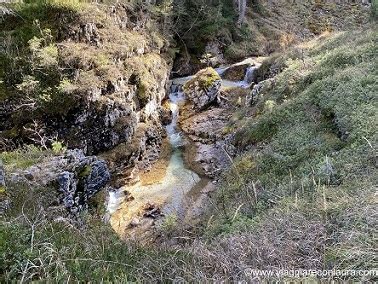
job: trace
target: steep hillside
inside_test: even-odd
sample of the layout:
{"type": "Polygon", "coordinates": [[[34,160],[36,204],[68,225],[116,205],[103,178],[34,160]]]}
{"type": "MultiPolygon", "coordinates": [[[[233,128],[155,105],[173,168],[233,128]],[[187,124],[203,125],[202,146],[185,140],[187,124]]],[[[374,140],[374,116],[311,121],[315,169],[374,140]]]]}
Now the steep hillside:
{"type": "Polygon", "coordinates": [[[247,12],[245,25],[241,29],[232,44],[226,48],[225,55],[231,59],[236,59],[251,55],[263,55],[278,51],[284,50],[292,45],[311,38],[325,32],[329,32],[350,29],[358,27],[362,27],[369,21],[369,5],[365,5],[359,1],[314,1],[310,0],[300,1],[290,1],[272,0],[270,1],[253,1],[247,12]]]}
{"type": "Polygon", "coordinates": [[[376,129],[377,113],[376,96],[378,89],[376,30],[346,32],[327,35],[298,46],[288,52],[270,57],[263,65],[262,73],[279,69],[280,74],[262,81],[254,87],[252,105],[237,113],[229,127],[229,131],[235,131],[235,142],[240,152],[232,170],[226,175],[218,195],[218,208],[214,216],[223,216],[223,221],[217,217],[212,219],[210,234],[223,235],[214,240],[216,254],[215,259],[222,258],[227,263],[226,267],[232,271],[244,265],[261,269],[278,269],[289,264],[292,269],[373,269],[374,265],[373,241],[371,237],[376,229],[376,208],[377,158],[376,147],[378,140],[376,129]],[[238,260],[232,264],[226,259],[238,260]],[[220,254],[220,246],[226,252],[220,254]],[[269,253],[274,246],[274,253],[269,253]]]}
{"type": "MultiPolygon", "coordinates": [[[[57,140],[70,148],[81,148],[88,154],[103,152],[109,150],[122,143],[139,143],[140,147],[134,146],[135,151],[129,155],[142,159],[148,155],[149,147],[157,149],[161,142],[162,131],[160,121],[161,103],[165,95],[165,89],[170,69],[171,58],[167,54],[168,42],[159,31],[159,26],[142,6],[127,4],[111,6],[103,6],[74,2],[58,1],[39,2],[9,6],[12,12],[3,19],[0,26],[2,43],[1,64],[2,87],[1,102],[1,139],[4,150],[26,143],[33,142],[43,147],[48,147],[57,140]],[[131,141],[135,135],[139,136],[139,141],[131,141]]],[[[132,164],[135,162],[131,159],[123,164],[132,164]]]]}

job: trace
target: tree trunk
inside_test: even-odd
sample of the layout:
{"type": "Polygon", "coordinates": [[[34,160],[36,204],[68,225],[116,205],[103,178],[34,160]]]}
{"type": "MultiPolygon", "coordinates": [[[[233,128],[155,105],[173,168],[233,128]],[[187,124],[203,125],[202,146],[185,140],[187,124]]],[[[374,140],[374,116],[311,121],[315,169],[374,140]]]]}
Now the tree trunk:
{"type": "Polygon", "coordinates": [[[245,17],[246,12],[247,0],[234,0],[234,6],[238,14],[238,18],[237,23],[239,27],[244,23],[245,17]]]}

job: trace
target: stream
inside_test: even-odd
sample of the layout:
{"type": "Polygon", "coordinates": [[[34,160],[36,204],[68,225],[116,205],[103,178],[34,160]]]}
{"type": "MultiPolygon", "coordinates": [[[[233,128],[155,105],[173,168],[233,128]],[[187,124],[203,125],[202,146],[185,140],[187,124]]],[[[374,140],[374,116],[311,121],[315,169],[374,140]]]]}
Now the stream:
{"type": "MultiPolygon", "coordinates": [[[[208,178],[201,177],[195,172],[191,170],[185,165],[183,155],[183,146],[190,142],[179,129],[178,124],[180,113],[180,107],[185,104],[185,96],[180,86],[195,76],[189,76],[172,80],[172,84],[178,86],[169,95],[169,104],[172,115],[172,120],[170,124],[166,126],[166,130],[171,151],[171,155],[167,164],[164,176],[159,180],[152,183],[148,183],[140,181],[131,186],[123,187],[116,191],[109,192],[107,210],[110,215],[110,222],[112,227],[119,235],[124,236],[126,228],[130,228],[130,224],[138,224],[131,229],[131,232],[136,226],[144,228],[148,230],[152,225],[152,221],[144,225],[139,222],[146,222],[146,218],[142,218],[143,213],[147,204],[152,204],[160,209],[162,215],[167,216],[174,215],[182,221],[187,213],[188,208],[193,211],[193,205],[196,201],[191,199],[203,188],[212,183],[208,178]],[[131,200],[126,200],[125,192],[128,192],[134,198],[131,200]]],[[[252,66],[246,69],[245,77],[243,81],[235,82],[227,80],[222,80],[222,87],[227,88],[234,87],[249,88],[252,84],[251,79],[256,66],[252,66]]],[[[215,69],[220,76],[231,66],[215,69]]],[[[136,231],[134,235],[139,234],[136,231]]],[[[243,62],[237,64],[244,64],[243,62]]]]}

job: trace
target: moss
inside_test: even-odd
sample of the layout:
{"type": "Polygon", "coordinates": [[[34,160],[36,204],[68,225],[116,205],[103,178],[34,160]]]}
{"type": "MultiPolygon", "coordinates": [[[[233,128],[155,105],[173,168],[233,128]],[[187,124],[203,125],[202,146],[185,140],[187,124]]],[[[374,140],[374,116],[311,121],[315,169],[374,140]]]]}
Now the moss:
{"type": "Polygon", "coordinates": [[[148,91],[149,90],[148,85],[146,82],[142,81],[138,83],[137,88],[137,96],[141,103],[141,105],[142,107],[146,105],[146,104],[149,100],[149,97],[150,95],[148,91]]]}
{"type": "Polygon", "coordinates": [[[4,185],[0,185],[0,194],[2,194],[6,193],[6,187],[4,185]]]}
{"type": "Polygon", "coordinates": [[[86,165],[81,169],[80,169],[78,173],[78,177],[81,179],[85,179],[86,178],[91,174],[92,168],[90,165],[86,165]]]}

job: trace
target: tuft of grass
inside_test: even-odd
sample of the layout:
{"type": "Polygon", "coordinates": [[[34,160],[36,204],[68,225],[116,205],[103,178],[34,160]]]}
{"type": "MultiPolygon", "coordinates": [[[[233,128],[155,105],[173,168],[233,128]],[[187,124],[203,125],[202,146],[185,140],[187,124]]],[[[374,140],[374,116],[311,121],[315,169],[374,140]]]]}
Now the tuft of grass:
{"type": "Polygon", "coordinates": [[[43,160],[43,159],[52,155],[53,154],[49,151],[44,150],[33,145],[27,145],[23,148],[12,151],[7,152],[7,151],[0,153],[0,159],[3,163],[6,171],[11,171],[17,169],[25,169],[33,165],[34,165],[43,160]]]}

